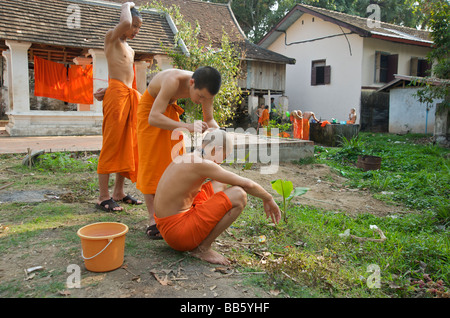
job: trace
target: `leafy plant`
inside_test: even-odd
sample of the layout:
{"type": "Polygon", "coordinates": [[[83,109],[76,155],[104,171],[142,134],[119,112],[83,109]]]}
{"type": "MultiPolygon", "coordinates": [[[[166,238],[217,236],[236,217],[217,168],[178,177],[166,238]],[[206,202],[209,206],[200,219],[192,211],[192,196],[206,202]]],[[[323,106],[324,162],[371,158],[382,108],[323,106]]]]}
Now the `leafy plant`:
{"type": "MultiPolygon", "coordinates": [[[[174,5],[170,7],[166,7],[158,1],[154,1],[150,4],[141,6],[141,8],[155,8],[169,14],[177,27],[178,31],[174,38],[175,47],[163,47],[169,57],[172,59],[174,67],[186,70],[194,71],[201,66],[210,66],[216,68],[220,73],[222,77],[222,84],[219,93],[215,96],[213,105],[214,109],[214,117],[219,126],[224,127],[229,126],[229,120],[234,117],[236,106],[241,103],[241,97],[242,93],[237,81],[241,72],[239,56],[240,50],[232,44],[228,35],[223,31],[219,47],[213,43],[210,38],[207,44],[202,45],[199,41],[199,35],[201,30],[199,25],[192,26],[182,15],[178,6],[174,5]],[[179,43],[184,43],[189,52],[186,54],[180,51],[179,43]]],[[[179,101],[184,104],[185,115],[191,120],[202,120],[202,112],[201,105],[195,104],[189,99],[179,101]]]]}
{"type": "Polygon", "coordinates": [[[278,180],[271,181],[272,188],[279,194],[283,197],[283,207],[282,211],[284,220],[287,224],[287,207],[292,199],[293,198],[305,194],[310,188],[298,187],[294,188],[292,182],[280,179],[276,179],[278,180]]]}

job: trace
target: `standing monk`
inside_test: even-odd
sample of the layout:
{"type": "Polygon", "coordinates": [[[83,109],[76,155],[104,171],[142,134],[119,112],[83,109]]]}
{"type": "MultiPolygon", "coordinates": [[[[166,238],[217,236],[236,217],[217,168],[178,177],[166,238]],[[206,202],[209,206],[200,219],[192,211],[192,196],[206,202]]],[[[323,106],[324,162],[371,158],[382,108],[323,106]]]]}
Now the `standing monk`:
{"type": "Polygon", "coordinates": [[[127,44],[127,39],[132,39],[137,35],[142,24],[141,14],[134,7],[134,3],[128,2],[122,5],[121,10],[120,21],[115,28],[108,31],[105,36],[104,49],[108,64],[109,81],[107,90],[98,90],[95,95],[100,101],[104,92],[103,103],[103,124],[102,128],[103,142],[97,169],[100,193],[96,207],[105,211],[120,211],[124,209],[115,201],[121,201],[131,204],[143,204],[141,202],[124,193],[124,178],[129,178],[132,182],[136,182],[137,178],[138,157],[136,127],[137,121],[137,107],[141,93],[132,88],[134,77],[134,50],[127,44]],[[116,173],[115,184],[112,198],[110,195],[108,187],[110,173],[116,173]]]}
{"type": "Polygon", "coordinates": [[[159,181],[164,171],[172,161],[172,156],[184,154],[184,146],[179,147],[182,134],[178,131],[174,132],[174,138],[172,135],[173,131],[180,128],[192,132],[202,132],[209,128],[220,128],[213,117],[213,104],[214,96],[219,92],[221,84],[221,74],[214,68],[205,65],[194,72],[177,69],[170,69],[160,72],[151,80],[138,105],[138,122],[137,130],[139,149],[139,167],[137,183],[137,187],[144,195],[149,215],[149,225],[146,231],[147,236],[152,239],[162,239],[154,219],[154,196],[159,181]],[[190,98],[194,103],[202,105],[203,121],[192,123],[180,122],[179,116],[185,111],[178,105],[176,100],[190,98]]]}

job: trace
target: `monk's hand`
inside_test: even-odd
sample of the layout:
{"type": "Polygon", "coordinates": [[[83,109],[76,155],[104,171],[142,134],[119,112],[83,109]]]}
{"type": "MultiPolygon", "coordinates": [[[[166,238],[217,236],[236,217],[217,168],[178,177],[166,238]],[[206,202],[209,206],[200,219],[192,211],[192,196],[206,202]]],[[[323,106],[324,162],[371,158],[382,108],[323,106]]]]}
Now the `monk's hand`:
{"type": "Polygon", "coordinates": [[[277,204],[276,203],[272,198],[271,200],[263,201],[263,204],[264,208],[267,218],[269,218],[270,217],[275,224],[278,224],[281,218],[281,212],[277,204]]]}
{"type": "Polygon", "coordinates": [[[135,3],[133,2],[127,2],[123,4],[123,6],[127,5],[131,8],[130,9],[134,7],[135,7],[135,3]]]}
{"type": "Polygon", "coordinates": [[[193,131],[190,132],[200,132],[202,133],[208,129],[208,126],[206,122],[200,121],[195,121],[192,127],[193,127],[193,131]]]}
{"type": "Polygon", "coordinates": [[[99,89],[93,94],[95,98],[99,101],[102,101],[103,99],[107,88],[101,88],[99,89]]]}

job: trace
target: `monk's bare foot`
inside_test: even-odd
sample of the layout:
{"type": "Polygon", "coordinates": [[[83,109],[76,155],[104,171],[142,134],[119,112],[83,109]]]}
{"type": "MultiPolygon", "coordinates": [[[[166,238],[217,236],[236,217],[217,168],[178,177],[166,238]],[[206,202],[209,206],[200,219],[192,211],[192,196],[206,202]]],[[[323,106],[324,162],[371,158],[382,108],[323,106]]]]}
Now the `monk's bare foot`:
{"type": "Polygon", "coordinates": [[[219,253],[215,251],[210,248],[206,250],[201,250],[198,246],[197,248],[191,251],[190,252],[191,255],[207,262],[214,264],[229,265],[230,261],[225,257],[219,253]]]}

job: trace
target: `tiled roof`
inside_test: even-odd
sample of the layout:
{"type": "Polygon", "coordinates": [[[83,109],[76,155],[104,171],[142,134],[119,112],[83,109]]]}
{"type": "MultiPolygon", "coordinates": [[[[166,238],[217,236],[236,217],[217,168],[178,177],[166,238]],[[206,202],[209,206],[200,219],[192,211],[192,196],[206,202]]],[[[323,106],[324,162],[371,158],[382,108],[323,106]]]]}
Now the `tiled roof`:
{"type": "MultiPolygon", "coordinates": [[[[245,54],[243,59],[262,61],[285,64],[294,64],[295,60],[285,56],[258,46],[248,41],[239,26],[229,5],[223,4],[213,3],[195,0],[158,0],[166,7],[170,7],[174,5],[178,6],[183,17],[193,26],[197,20],[201,28],[201,32],[198,38],[200,43],[205,44],[211,39],[212,44],[219,47],[222,36],[222,30],[226,31],[231,42],[235,44],[243,50],[245,54]]],[[[153,2],[150,0],[135,0],[134,3],[138,6],[153,2]]],[[[120,0],[111,0],[117,2],[124,2],[120,0]]]]}
{"type": "MultiPolygon", "coordinates": [[[[59,46],[79,48],[85,48],[104,49],[104,39],[106,32],[117,24],[120,18],[120,4],[102,1],[64,0],[1,0],[0,11],[0,40],[15,40],[59,46]],[[69,28],[67,20],[75,12],[69,9],[70,5],[76,5],[80,10],[80,27],[69,28]]],[[[129,42],[130,46],[138,53],[157,54],[164,54],[160,41],[167,45],[173,45],[173,33],[164,15],[157,12],[146,11],[141,13],[143,18],[143,24],[137,37],[129,42]]],[[[76,20],[69,20],[72,25],[76,20]]]]}
{"type": "Polygon", "coordinates": [[[286,31],[304,12],[320,18],[326,21],[340,25],[364,37],[374,37],[397,42],[401,42],[424,46],[431,46],[432,42],[430,32],[383,22],[379,22],[379,26],[373,25],[368,26],[368,19],[339,12],[302,4],[298,4],[276,25],[266,35],[258,44],[268,47],[281,33],[275,31],[286,31]]]}

